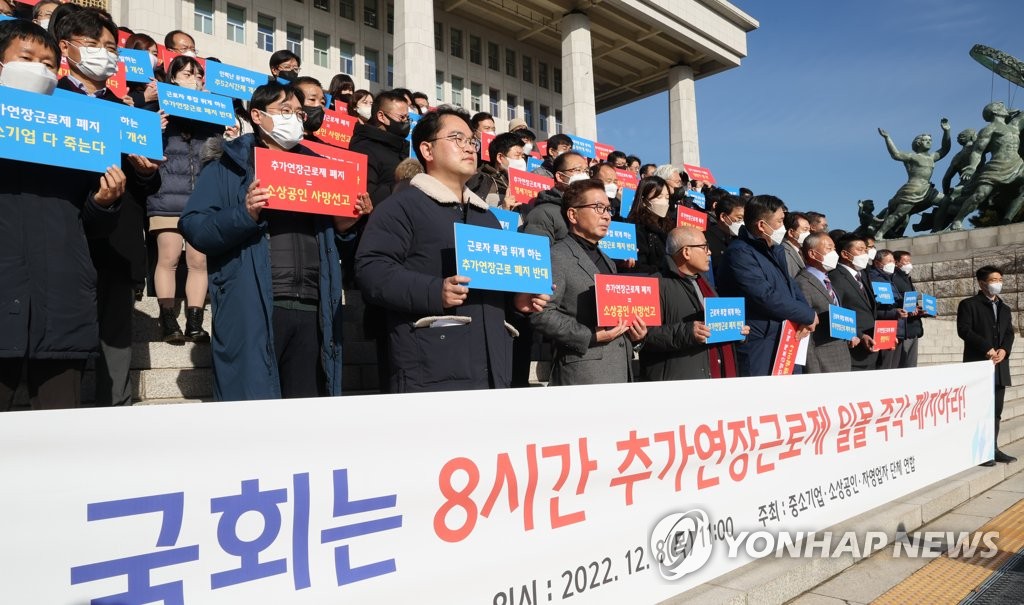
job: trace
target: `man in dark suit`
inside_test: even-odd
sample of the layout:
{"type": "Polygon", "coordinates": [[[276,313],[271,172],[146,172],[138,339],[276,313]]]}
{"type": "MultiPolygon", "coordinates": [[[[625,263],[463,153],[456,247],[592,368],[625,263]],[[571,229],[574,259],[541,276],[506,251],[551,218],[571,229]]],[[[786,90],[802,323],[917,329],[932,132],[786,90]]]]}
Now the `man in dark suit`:
{"type": "Polygon", "coordinates": [[[958,304],[957,319],[958,336],[964,341],[963,362],[991,360],[995,367],[995,459],[982,465],[993,466],[996,462],[1009,463],[1018,459],[1003,452],[998,447],[998,434],[1006,387],[1011,385],[1008,359],[1014,340],[1011,311],[999,296],[1002,289],[1002,272],[994,266],[984,266],[977,270],[976,275],[980,291],[977,295],[963,300],[958,304]]]}
{"type": "MultiPolygon", "coordinates": [[[[922,320],[923,312],[919,298],[917,311],[910,313],[906,319],[904,335],[898,335],[900,339],[897,349],[899,353],[896,367],[900,368],[917,367],[918,342],[924,333],[922,320]]],[[[896,269],[893,275],[893,285],[901,300],[907,292],[916,292],[916,287],[912,279],[911,274],[913,267],[911,254],[906,251],[894,251],[894,260],[896,269]]]]}
{"type": "Polygon", "coordinates": [[[857,346],[860,342],[859,336],[848,340],[833,338],[826,328],[829,322],[829,305],[839,305],[838,299],[827,273],[837,267],[839,257],[832,239],[824,232],[808,234],[803,244],[803,252],[805,267],[797,275],[795,279],[803,294],[818,316],[821,327],[812,334],[807,353],[806,373],[851,372],[851,358],[850,349],[857,346]]]}
{"type": "Polygon", "coordinates": [[[766,376],[771,374],[773,358],[779,341],[783,321],[796,322],[799,338],[807,337],[817,326],[819,319],[787,272],[785,254],[781,246],[785,236],[784,217],[785,205],[781,199],[770,195],[759,195],[751,198],[746,204],[744,214],[744,226],[740,228],[739,236],[730,243],[723,257],[723,265],[718,268],[717,284],[720,295],[745,297],[747,320],[750,330],[747,340],[737,347],[740,376],[766,376]]]}
{"type": "Polygon", "coordinates": [[[736,196],[727,195],[719,199],[713,210],[716,220],[714,225],[709,225],[706,234],[706,238],[710,253],[711,273],[717,284],[717,277],[719,273],[719,267],[724,263],[723,256],[728,245],[738,234],[744,219],[744,201],[736,196]]]}
{"type": "Polygon", "coordinates": [[[839,241],[839,267],[829,272],[828,276],[842,307],[856,312],[856,332],[862,341],[852,351],[851,355],[853,371],[876,369],[878,353],[874,348],[873,332],[876,315],[876,307],[871,285],[864,271],[869,263],[866,242],[861,236],[850,234],[839,241]]]}
{"type": "Polygon", "coordinates": [[[550,249],[555,296],[543,311],[531,316],[532,323],[537,332],[554,342],[555,352],[549,385],[615,383],[632,381],[633,344],[641,342],[648,332],[642,320],[634,318],[630,321],[621,320],[616,327],[598,328],[595,286],[595,273],[615,274],[615,264],[600,250],[598,243],[607,233],[612,213],[612,207],[605,192],[603,181],[589,179],[570,184],[562,194],[562,212],[570,234],[556,243],[550,249]]]}
{"type": "Polygon", "coordinates": [[[782,246],[786,254],[788,274],[793,278],[805,267],[802,251],[802,244],[810,232],[809,222],[804,214],[797,212],[789,212],[785,214],[784,223],[786,230],[786,236],[782,246]]]}
{"type": "MultiPolygon", "coordinates": [[[[876,284],[889,287],[893,294],[893,303],[883,303],[876,298],[876,320],[897,320],[897,341],[902,340],[905,336],[908,313],[903,310],[903,296],[896,288],[893,282],[895,267],[893,252],[885,248],[877,251],[872,263],[867,270],[868,281],[872,284],[872,294],[876,284]]],[[[879,351],[876,369],[894,369],[898,367],[900,351],[900,345],[898,341],[896,348],[879,351]]]]}

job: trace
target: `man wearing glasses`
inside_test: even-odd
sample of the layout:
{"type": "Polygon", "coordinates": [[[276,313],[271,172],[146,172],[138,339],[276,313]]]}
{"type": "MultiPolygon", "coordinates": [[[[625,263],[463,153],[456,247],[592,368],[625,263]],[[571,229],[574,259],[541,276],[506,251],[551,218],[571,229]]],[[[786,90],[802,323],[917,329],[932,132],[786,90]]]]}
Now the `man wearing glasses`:
{"type": "Polygon", "coordinates": [[[554,161],[554,188],[541,192],[536,199],[534,207],[524,219],[523,232],[548,237],[552,245],[567,236],[569,232],[562,210],[563,193],[571,183],[588,179],[588,166],[586,158],[577,153],[569,151],[558,156],[554,161]]]}
{"type": "Polygon", "coordinates": [[[366,225],[356,256],[357,277],[366,302],[384,310],[383,322],[389,348],[389,387],[391,392],[426,392],[510,387],[512,375],[512,346],[515,333],[507,321],[513,312],[530,313],[544,308],[548,295],[514,294],[472,288],[469,278],[458,274],[454,251],[454,223],[501,229],[500,224],[485,202],[465,186],[475,172],[479,140],[474,137],[467,112],[445,105],[422,117],[413,133],[413,148],[426,173],[415,175],[410,184],[374,211],[366,225]]]}
{"type": "Polygon", "coordinates": [[[568,185],[562,197],[563,214],[570,234],[552,246],[551,257],[554,282],[554,298],[546,309],[531,318],[535,329],[554,342],[556,348],[549,385],[570,385],[629,382],[633,380],[632,367],[633,345],[643,341],[648,329],[641,319],[621,320],[616,326],[605,328],[597,327],[597,308],[595,296],[595,274],[615,274],[615,264],[599,249],[598,242],[606,236],[611,221],[612,207],[605,192],[603,182],[595,179],[587,179],[568,185]]]}
{"type": "Polygon", "coordinates": [[[116,73],[118,65],[117,38],[116,25],[104,17],[97,11],[88,9],[68,14],[57,24],[55,34],[62,53],[67,59],[69,74],[60,80],[58,87],[70,91],[84,94],[104,100],[122,102],[106,88],[106,81],[116,73]]]}
{"type": "Polygon", "coordinates": [[[408,114],[409,107],[405,96],[391,91],[383,91],[374,98],[369,121],[365,124],[357,124],[349,148],[350,150],[367,156],[367,170],[368,191],[372,201],[376,206],[390,196],[395,182],[394,175],[395,169],[400,162],[409,156],[409,146],[406,138],[410,129],[408,114]]]}

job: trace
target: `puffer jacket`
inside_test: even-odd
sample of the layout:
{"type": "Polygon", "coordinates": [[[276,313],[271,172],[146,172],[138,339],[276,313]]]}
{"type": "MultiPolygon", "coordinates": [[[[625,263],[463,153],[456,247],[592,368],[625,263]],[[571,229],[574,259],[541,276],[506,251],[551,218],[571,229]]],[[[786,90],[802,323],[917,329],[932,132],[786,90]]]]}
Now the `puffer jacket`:
{"type": "Polygon", "coordinates": [[[223,126],[179,118],[170,118],[163,137],[166,161],[159,168],[160,185],[158,191],[147,198],[147,216],[180,216],[196,184],[197,178],[202,167],[201,154],[207,140],[222,135],[224,130],[223,126]]]}

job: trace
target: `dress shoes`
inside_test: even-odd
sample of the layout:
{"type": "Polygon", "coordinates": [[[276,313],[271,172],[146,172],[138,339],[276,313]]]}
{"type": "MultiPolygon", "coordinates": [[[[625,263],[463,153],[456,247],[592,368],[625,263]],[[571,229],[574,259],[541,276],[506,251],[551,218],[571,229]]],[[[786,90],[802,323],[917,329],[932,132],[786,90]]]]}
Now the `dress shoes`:
{"type": "Polygon", "coordinates": [[[1009,455],[998,449],[996,449],[994,458],[995,462],[1004,463],[1009,463],[1016,462],[1017,458],[1013,456],[1009,455]]]}

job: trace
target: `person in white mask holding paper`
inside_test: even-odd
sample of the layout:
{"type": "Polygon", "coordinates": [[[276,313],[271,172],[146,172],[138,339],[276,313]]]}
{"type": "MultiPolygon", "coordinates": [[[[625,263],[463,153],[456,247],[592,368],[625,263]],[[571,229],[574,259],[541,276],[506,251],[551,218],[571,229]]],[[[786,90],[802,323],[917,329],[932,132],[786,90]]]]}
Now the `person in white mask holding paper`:
{"type": "Polygon", "coordinates": [[[782,245],[786,231],[784,224],[785,203],[780,199],[770,195],[757,195],[748,200],[744,209],[744,224],[739,230],[739,235],[731,241],[723,257],[722,266],[717,269],[717,285],[720,296],[745,297],[747,322],[751,329],[746,341],[737,346],[737,353],[740,376],[765,376],[771,374],[773,361],[784,321],[793,321],[797,326],[797,338],[804,338],[818,327],[818,317],[788,273],[785,255],[782,245]]]}
{"type": "Polygon", "coordinates": [[[848,234],[836,243],[839,254],[839,266],[828,274],[839,301],[839,306],[856,312],[856,331],[861,340],[860,344],[851,351],[852,367],[853,371],[876,370],[878,353],[875,349],[873,335],[877,306],[870,279],[866,271],[870,262],[866,242],[860,235],[848,234]]]}
{"type": "Polygon", "coordinates": [[[796,275],[795,280],[804,296],[817,314],[822,328],[815,331],[810,337],[804,373],[850,372],[852,368],[851,361],[851,350],[860,344],[860,338],[856,336],[847,340],[832,337],[827,327],[829,320],[829,305],[839,305],[839,300],[827,273],[837,268],[839,261],[839,255],[830,236],[822,232],[814,232],[805,237],[801,247],[806,266],[796,275]]]}
{"type": "MultiPolygon", "coordinates": [[[[257,148],[291,152],[296,155],[316,156],[302,145],[304,112],[294,87],[270,82],[255,89],[247,113],[255,132],[225,142],[222,138],[211,139],[204,152],[205,164],[178,224],[187,242],[208,258],[213,319],[212,352],[215,396],[219,400],[242,400],[341,395],[341,269],[336,236],[347,234],[359,219],[267,209],[271,194],[266,183],[255,178],[254,159],[257,148]]],[[[363,192],[354,206],[359,214],[371,208],[368,196],[363,192]]]]}

